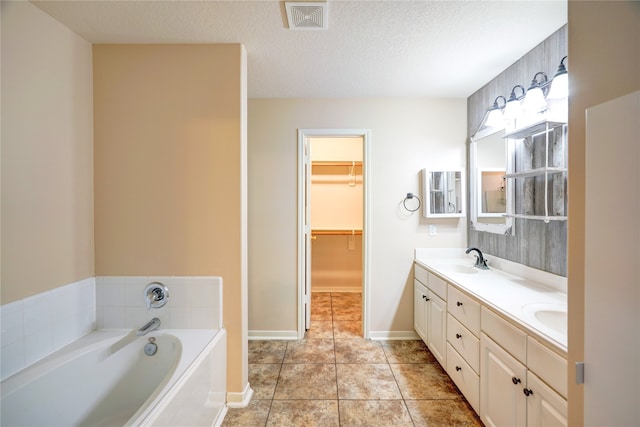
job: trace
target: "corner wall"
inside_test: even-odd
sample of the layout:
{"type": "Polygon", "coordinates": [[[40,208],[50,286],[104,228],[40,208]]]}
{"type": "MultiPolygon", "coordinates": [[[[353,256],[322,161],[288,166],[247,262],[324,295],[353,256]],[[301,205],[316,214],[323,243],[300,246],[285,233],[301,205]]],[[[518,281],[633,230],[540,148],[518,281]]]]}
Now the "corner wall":
{"type": "Polygon", "coordinates": [[[413,334],[413,260],[415,247],[464,247],[466,243],[466,221],[455,219],[425,220],[418,211],[411,215],[401,207],[407,192],[420,193],[420,170],[425,168],[462,167],[466,162],[466,99],[367,99],[249,99],[249,199],[251,203],[249,214],[249,330],[264,336],[271,332],[295,332],[297,327],[297,154],[297,129],[370,129],[370,181],[370,228],[371,256],[369,292],[371,317],[370,332],[382,335],[389,333],[413,334]],[[428,236],[428,223],[438,224],[438,236],[428,236]]]}
{"type": "Polygon", "coordinates": [[[232,394],[243,393],[248,381],[246,321],[246,136],[246,94],[245,49],[239,44],[221,45],[94,45],[95,179],[95,210],[96,276],[223,276],[223,323],[228,333],[228,387],[232,394]]]}
{"type": "MultiPolygon", "coordinates": [[[[585,234],[585,177],[589,172],[585,170],[585,144],[586,138],[585,109],[594,106],[640,89],[640,1],[579,1],[569,0],[568,5],[569,86],[570,91],[569,106],[569,189],[568,278],[569,330],[568,378],[569,426],[589,425],[589,420],[583,420],[583,408],[584,386],[575,384],[574,363],[584,360],[584,330],[585,234]]],[[[603,307],[603,312],[595,315],[615,315],[616,307],[603,307]]],[[[640,223],[627,224],[629,230],[637,230],[640,223]]],[[[616,248],[601,248],[606,252],[616,248]]],[[[623,345],[618,351],[627,351],[623,345]]]]}
{"type": "Polygon", "coordinates": [[[91,45],[29,2],[3,2],[2,7],[2,80],[1,84],[2,124],[1,196],[2,200],[1,227],[2,250],[1,261],[2,282],[0,300],[5,304],[47,291],[94,276],[93,201],[93,180],[92,57],[91,45]]]}

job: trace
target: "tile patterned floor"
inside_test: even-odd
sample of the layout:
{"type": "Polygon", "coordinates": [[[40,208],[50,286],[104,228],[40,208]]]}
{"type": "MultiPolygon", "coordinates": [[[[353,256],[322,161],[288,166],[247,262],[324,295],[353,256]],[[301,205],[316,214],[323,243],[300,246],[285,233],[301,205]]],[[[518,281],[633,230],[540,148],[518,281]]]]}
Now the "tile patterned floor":
{"type": "Polygon", "coordinates": [[[229,409],[222,426],[261,426],[427,426],[431,427],[458,426],[482,426],[481,422],[424,344],[418,340],[386,341],[369,341],[361,338],[361,293],[317,293],[312,296],[312,327],[301,341],[249,341],[249,382],[254,391],[253,399],[247,408],[229,409]]]}

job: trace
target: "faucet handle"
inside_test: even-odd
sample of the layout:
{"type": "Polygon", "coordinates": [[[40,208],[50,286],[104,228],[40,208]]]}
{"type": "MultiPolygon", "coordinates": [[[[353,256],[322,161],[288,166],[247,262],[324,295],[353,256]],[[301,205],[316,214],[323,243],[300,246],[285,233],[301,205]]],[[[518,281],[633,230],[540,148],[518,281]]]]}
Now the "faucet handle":
{"type": "Polygon", "coordinates": [[[151,282],[145,287],[144,294],[145,302],[147,310],[154,308],[159,308],[163,306],[168,302],[169,296],[169,291],[167,287],[163,284],[159,282],[151,282]]]}

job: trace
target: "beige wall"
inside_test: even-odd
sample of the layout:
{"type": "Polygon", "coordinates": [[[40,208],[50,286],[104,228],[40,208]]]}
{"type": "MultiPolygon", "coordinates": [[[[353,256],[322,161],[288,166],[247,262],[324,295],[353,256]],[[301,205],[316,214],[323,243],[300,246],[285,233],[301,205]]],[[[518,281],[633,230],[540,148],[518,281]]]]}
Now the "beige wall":
{"type": "Polygon", "coordinates": [[[456,219],[426,220],[417,212],[411,215],[402,208],[402,201],[407,192],[419,193],[420,170],[424,168],[460,167],[465,165],[466,145],[466,99],[249,99],[249,236],[249,331],[296,331],[297,322],[297,129],[370,129],[370,166],[371,270],[370,289],[371,331],[413,332],[412,281],[412,261],[415,247],[463,247],[466,243],[465,221],[456,219]],[[438,224],[438,236],[428,236],[428,223],[438,224]]]}
{"type": "Polygon", "coordinates": [[[247,383],[246,314],[244,307],[246,296],[246,181],[244,177],[246,160],[245,115],[245,50],[241,45],[94,45],[95,171],[95,219],[96,275],[136,275],[223,276],[224,325],[228,332],[228,389],[233,392],[241,392],[247,383]]]}
{"type": "Polygon", "coordinates": [[[92,84],[91,45],[28,2],[2,2],[2,139],[1,190],[2,206],[1,223],[2,255],[1,300],[4,304],[90,277],[94,275],[93,210],[92,84]]]}
{"type": "Polygon", "coordinates": [[[584,358],[584,243],[585,219],[584,215],[585,197],[585,109],[640,89],[640,2],[634,1],[619,2],[615,1],[572,1],[568,4],[570,98],[569,103],[569,242],[568,246],[569,318],[569,421],[572,426],[583,425],[583,386],[576,386],[573,365],[584,358]]]}

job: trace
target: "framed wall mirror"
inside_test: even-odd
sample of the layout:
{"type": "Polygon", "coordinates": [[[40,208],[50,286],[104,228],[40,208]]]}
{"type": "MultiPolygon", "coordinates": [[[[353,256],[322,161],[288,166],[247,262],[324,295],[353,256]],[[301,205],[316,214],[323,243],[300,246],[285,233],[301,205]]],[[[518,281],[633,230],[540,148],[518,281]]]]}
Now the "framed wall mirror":
{"type": "Polygon", "coordinates": [[[486,128],[476,133],[471,139],[470,150],[470,184],[471,190],[470,194],[471,206],[470,212],[472,226],[475,230],[501,234],[513,234],[512,217],[508,216],[513,197],[512,181],[504,179],[505,172],[510,170],[511,157],[508,152],[508,145],[503,137],[505,129],[486,128]]]}
{"type": "Polygon", "coordinates": [[[423,195],[424,205],[423,216],[430,218],[456,218],[465,216],[465,178],[463,169],[459,169],[442,171],[427,171],[426,168],[423,172],[423,195]]]}

